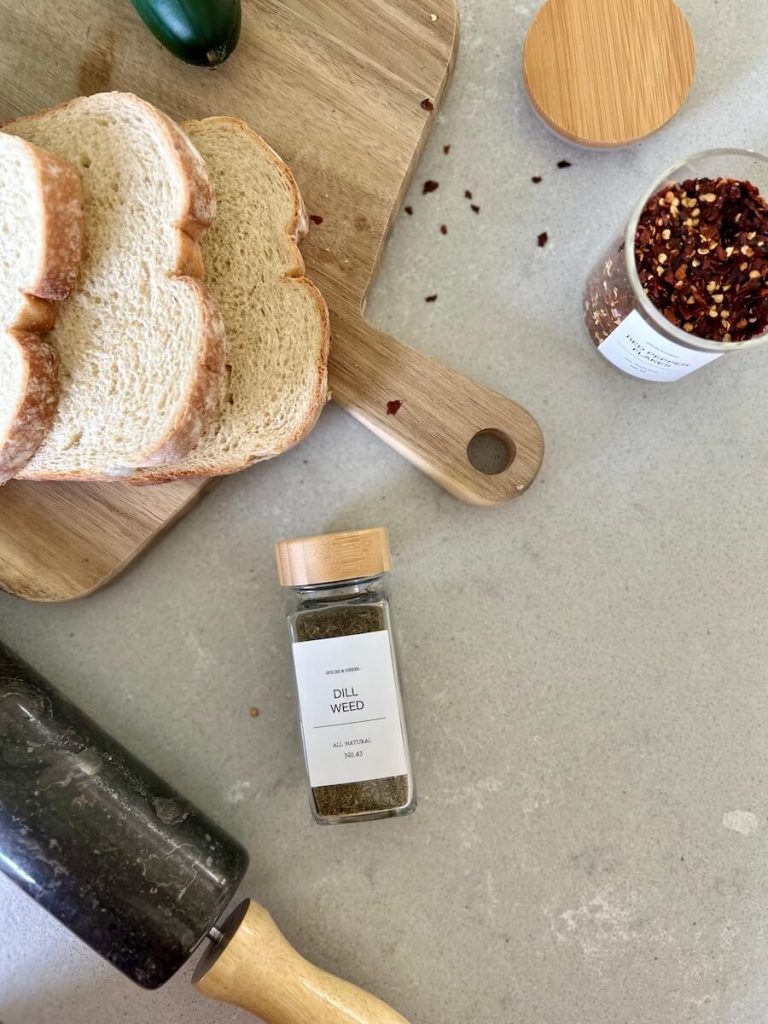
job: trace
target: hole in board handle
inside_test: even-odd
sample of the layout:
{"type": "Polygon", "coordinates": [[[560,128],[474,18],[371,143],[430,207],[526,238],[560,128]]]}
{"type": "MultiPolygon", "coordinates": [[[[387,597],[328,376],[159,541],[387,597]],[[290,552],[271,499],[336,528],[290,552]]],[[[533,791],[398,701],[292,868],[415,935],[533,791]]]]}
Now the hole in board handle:
{"type": "Polygon", "coordinates": [[[505,471],[512,464],[516,457],[516,447],[511,438],[500,430],[489,428],[477,432],[469,443],[467,449],[467,456],[472,466],[479,471],[487,475],[497,475],[505,471]]]}

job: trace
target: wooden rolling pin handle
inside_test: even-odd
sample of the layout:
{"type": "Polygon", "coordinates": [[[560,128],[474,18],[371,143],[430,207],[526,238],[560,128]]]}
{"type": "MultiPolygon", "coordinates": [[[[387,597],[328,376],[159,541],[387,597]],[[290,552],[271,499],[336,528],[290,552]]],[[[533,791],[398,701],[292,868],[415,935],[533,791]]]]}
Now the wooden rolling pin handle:
{"type": "Polygon", "coordinates": [[[404,1018],[376,997],[316,967],[301,957],[280,932],[268,912],[256,903],[246,900],[233,913],[222,928],[225,938],[219,946],[211,946],[198,965],[193,977],[194,986],[204,995],[242,1008],[258,1016],[267,1024],[407,1024],[404,1018]]]}
{"type": "Polygon", "coordinates": [[[479,505],[497,505],[523,494],[534,480],[542,462],[544,446],[541,430],[532,415],[516,402],[444,366],[375,329],[361,319],[346,321],[337,315],[332,318],[333,341],[329,368],[332,397],[345,409],[454,496],[469,503],[479,505]],[[467,449],[476,436],[486,434],[501,439],[507,450],[507,464],[498,473],[486,474],[471,464],[467,449]]]}

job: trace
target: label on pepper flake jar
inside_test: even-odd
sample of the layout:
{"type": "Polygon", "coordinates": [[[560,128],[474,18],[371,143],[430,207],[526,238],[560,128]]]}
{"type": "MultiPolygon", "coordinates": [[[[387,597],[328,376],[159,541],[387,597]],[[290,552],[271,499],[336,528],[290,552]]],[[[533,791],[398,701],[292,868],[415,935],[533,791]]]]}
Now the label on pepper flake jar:
{"type": "Polygon", "coordinates": [[[293,653],[299,696],[300,714],[309,779],[312,788],[405,775],[408,770],[403,738],[400,709],[389,632],[382,631],[293,643],[293,653]]]}
{"type": "Polygon", "coordinates": [[[651,381],[670,382],[677,380],[721,357],[724,353],[704,353],[679,345],[656,332],[645,320],[638,311],[634,309],[622,322],[598,347],[599,352],[619,369],[635,377],[651,381]]]}

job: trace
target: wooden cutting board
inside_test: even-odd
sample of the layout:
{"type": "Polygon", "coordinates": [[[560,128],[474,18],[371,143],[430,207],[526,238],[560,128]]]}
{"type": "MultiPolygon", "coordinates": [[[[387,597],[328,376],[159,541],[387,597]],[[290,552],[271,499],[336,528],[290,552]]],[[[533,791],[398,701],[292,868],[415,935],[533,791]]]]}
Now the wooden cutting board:
{"type": "MultiPolygon", "coordinates": [[[[0,0],[0,119],[7,120],[79,95],[112,89],[136,92],[179,120],[225,113],[243,118],[262,134],[293,168],[311,214],[319,219],[303,248],[308,269],[325,294],[331,310],[333,342],[330,377],[334,399],[460,499],[493,505],[524,492],[536,475],[543,452],[540,430],[527,412],[513,402],[445,368],[366,325],[361,311],[388,231],[447,84],[455,52],[458,26],[454,0],[243,0],[243,30],[239,46],[228,62],[214,72],[185,65],[159,46],[143,25],[128,0],[36,0],[32,3],[0,0]],[[467,457],[467,445],[477,432],[501,436],[510,452],[510,465],[494,477],[474,469],[467,457]],[[403,403],[394,416],[387,411],[392,400],[403,403]]],[[[91,592],[109,580],[192,505],[209,482],[184,481],[145,489],[119,484],[54,484],[13,482],[0,489],[0,587],[29,600],[68,600],[91,592]]]]}

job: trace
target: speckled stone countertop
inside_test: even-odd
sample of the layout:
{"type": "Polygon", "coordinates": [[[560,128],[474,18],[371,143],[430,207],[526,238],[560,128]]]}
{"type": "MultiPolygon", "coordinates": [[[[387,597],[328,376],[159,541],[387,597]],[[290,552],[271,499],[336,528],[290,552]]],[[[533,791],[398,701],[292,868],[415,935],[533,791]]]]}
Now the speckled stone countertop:
{"type": "MultiPolygon", "coordinates": [[[[589,349],[580,320],[581,289],[588,271],[652,178],[685,155],[711,146],[767,147],[765,73],[768,27],[763,0],[683,0],[697,39],[700,70],[682,115],[654,138],[623,153],[582,152],[549,135],[530,110],[521,85],[519,52],[535,3],[466,0],[457,76],[407,200],[414,215],[399,217],[368,312],[376,325],[526,404],[542,423],[549,450],[539,482],[516,505],[477,510],[454,501],[342,412],[332,407],[308,442],[282,459],[225,482],[120,580],[97,596],[64,607],[31,606],[0,596],[0,635],[119,739],[248,846],[253,862],[242,890],[265,903],[301,951],[391,1001],[414,1024],[684,1024],[763,1024],[768,1010],[768,861],[767,646],[768,350],[730,356],[674,385],[646,385],[621,376],[589,349]],[[280,536],[377,524],[390,526],[395,562],[392,585],[420,806],[410,818],[339,828],[315,827],[308,812],[282,596],[275,579],[272,542],[280,536]],[[437,192],[421,195],[426,178],[440,182],[437,192]]],[[[135,989],[0,877],[0,1019],[6,1024],[206,1024],[253,1019],[200,998],[189,986],[191,966],[156,994],[135,989]]]]}

